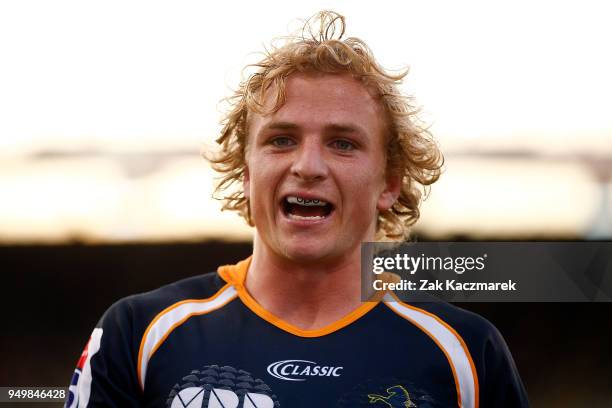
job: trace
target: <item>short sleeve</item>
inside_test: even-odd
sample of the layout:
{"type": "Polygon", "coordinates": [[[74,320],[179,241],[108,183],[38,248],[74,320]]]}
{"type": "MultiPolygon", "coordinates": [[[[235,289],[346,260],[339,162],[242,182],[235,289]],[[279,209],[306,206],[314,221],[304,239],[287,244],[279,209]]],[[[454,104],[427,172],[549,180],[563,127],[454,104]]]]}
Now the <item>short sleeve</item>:
{"type": "Polygon", "coordinates": [[[134,341],[131,308],[125,299],[114,304],[103,316],[93,331],[89,340],[78,362],[70,383],[67,401],[65,407],[70,408],[93,407],[131,407],[139,406],[142,393],[139,387],[136,374],[137,346],[134,341]]]}
{"type": "Polygon", "coordinates": [[[529,407],[529,404],[526,392],[513,359],[506,343],[497,329],[491,325],[485,338],[480,353],[476,360],[481,362],[479,371],[480,383],[480,408],[495,407],[529,407]]]}

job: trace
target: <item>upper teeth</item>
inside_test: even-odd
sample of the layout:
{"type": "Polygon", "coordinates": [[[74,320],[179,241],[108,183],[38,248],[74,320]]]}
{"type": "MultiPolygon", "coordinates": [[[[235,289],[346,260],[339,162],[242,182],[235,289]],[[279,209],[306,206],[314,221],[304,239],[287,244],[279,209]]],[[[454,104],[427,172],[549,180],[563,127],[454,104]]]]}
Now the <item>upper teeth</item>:
{"type": "Polygon", "coordinates": [[[288,196],[287,199],[288,203],[295,204],[297,204],[307,206],[323,206],[327,205],[327,202],[317,199],[307,199],[300,197],[292,196],[288,196]]]}

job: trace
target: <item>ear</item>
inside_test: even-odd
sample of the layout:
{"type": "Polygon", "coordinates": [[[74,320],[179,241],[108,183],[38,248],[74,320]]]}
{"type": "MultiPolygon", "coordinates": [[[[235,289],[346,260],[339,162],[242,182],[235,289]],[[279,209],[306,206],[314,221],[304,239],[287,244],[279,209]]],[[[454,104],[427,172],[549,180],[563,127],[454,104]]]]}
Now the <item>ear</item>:
{"type": "Polygon", "coordinates": [[[379,196],[377,203],[377,209],[382,212],[387,210],[391,208],[396,201],[400,194],[402,177],[398,175],[390,175],[386,177],[386,184],[385,188],[379,196]]]}
{"type": "Polygon", "coordinates": [[[243,193],[246,199],[250,199],[250,179],[248,166],[245,166],[244,170],[243,179],[243,193]]]}

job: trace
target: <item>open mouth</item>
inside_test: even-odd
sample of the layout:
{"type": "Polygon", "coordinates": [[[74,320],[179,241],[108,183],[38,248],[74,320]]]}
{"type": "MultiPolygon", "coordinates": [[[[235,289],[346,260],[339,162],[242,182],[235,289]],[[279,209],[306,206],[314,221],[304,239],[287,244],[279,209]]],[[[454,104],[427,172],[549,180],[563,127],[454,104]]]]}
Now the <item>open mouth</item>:
{"type": "Polygon", "coordinates": [[[320,220],[329,216],[332,212],[334,208],[332,204],[320,199],[308,199],[297,196],[288,196],[283,199],[282,204],[283,213],[290,218],[302,220],[320,220]]]}

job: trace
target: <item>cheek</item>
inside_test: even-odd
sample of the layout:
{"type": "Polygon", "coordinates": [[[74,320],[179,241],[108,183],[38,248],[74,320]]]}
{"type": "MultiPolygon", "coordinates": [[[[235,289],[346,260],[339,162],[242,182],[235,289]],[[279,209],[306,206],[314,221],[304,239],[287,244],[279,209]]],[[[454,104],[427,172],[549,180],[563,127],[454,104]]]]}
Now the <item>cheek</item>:
{"type": "Polygon", "coordinates": [[[245,197],[251,200],[251,206],[257,205],[261,206],[262,203],[266,202],[272,193],[271,190],[276,183],[273,170],[268,160],[262,159],[255,156],[248,163],[247,169],[245,172],[243,182],[244,193],[245,197]]]}
{"type": "Polygon", "coordinates": [[[346,185],[349,186],[346,199],[348,199],[352,204],[356,211],[362,211],[374,212],[376,209],[378,204],[378,200],[384,188],[383,177],[375,172],[371,172],[361,171],[357,172],[353,171],[346,179],[346,185]]]}

